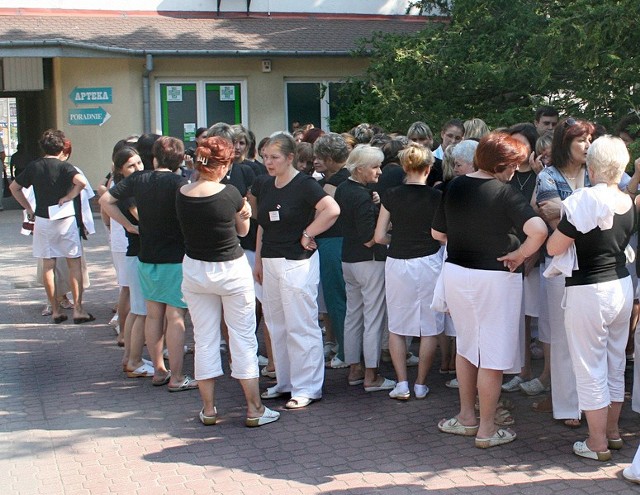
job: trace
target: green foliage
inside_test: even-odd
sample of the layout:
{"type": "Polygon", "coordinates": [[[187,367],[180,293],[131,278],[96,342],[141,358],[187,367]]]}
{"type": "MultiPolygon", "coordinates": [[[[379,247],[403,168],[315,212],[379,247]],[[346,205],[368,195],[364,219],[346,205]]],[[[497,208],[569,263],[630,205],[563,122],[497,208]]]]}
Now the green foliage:
{"type": "MultiPolygon", "coordinates": [[[[535,107],[541,104],[553,104],[566,113],[598,121],[607,126],[630,110],[640,108],[640,98],[638,89],[640,33],[635,23],[640,16],[640,2],[636,0],[614,0],[603,2],[592,0],[457,0],[452,3],[449,23],[429,23],[419,34],[407,36],[377,34],[363,42],[356,55],[370,54],[371,63],[364,77],[350,79],[342,94],[350,104],[342,107],[332,122],[332,129],[345,130],[360,122],[377,123],[389,130],[405,131],[414,120],[425,120],[436,133],[444,122],[453,117],[463,118],[480,117],[493,127],[509,125],[521,121],[531,121],[535,107]]],[[[410,3],[422,12],[435,12],[449,3],[442,0],[423,0],[410,3]]]]}

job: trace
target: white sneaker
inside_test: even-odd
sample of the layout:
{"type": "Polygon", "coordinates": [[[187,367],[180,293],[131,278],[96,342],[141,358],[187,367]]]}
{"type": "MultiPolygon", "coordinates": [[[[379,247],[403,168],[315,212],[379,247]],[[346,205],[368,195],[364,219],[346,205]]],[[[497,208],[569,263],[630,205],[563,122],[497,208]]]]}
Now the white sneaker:
{"type": "Polygon", "coordinates": [[[408,400],[410,397],[410,393],[406,385],[401,387],[398,383],[398,385],[396,385],[394,389],[389,392],[389,397],[393,399],[400,400],[408,400]]]}
{"type": "Polygon", "coordinates": [[[445,386],[449,388],[457,389],[459,388],[459,384],[457,378],[455,378],[451,380],[446,382],[445,385],[445,386]]]}
{"type": "Polygon", "coordinates": [[[341,360],[336,356],[334,356],[329,362],[325,363],[325,367],[331,369],[340,369],[349,367],[349,365],[341,360]]]}
{"type": "Polygon", "coordinates": [[[423,399],[428,395],[429,391],[430,391],[428,386],[424,385],[414,384],[414,392],[416,399],[423,399]]]}
{"type": "Polygon", "coordinates": [[[419,360],[418,356],[413,355],[410,351],[408,354],[407,352],[406,365],[408,367],[413,367],[418,366],[419,362],[419,360]]]}
{"type": "Polygon", "coordinates": [[[507,382],[503,384],[501,388],[503,392],[515,392],[520,390],[520,384],[524,383],[525,380],[518,375],[515,375],[512,379],[507,382]]]}

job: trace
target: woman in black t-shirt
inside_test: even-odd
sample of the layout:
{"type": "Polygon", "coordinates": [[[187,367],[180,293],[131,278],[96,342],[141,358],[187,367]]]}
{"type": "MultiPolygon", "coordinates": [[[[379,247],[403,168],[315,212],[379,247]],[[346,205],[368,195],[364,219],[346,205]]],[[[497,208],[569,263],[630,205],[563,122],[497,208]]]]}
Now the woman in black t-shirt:
{"type": "Polygon", "coordinates": [[[347,307],[344,327],[345,355],[346,363],[350,365],[348,383],[353,386],[363,384],[366,392],[392,390],[396,385],[395,381],[385,378],[378,373],[383,334],[386,328],[385,282],[384,278],[386,247],[375,242],[374,233],[379,209],[373,200],[373,192],[366,186],[376,182],[381,174],[381,165],[384,155],[380,149],[367,145],[358,145],[350,154],[346,166],[351,173],[351,177],[337,188],[335,198],[341,209],[340,220],[343,232],[342,262],[347,298],[347,307]],[[364,370],[360,357],[364,355],[364,370]]]}
{"type": "Polygon", "coordinates": [[[522,288],[522,276],[515,272],[525,259],[541,246],[547,234],[546,225],[533,211],[521,194],[502,182],[509,179],[522,161],[527,158],[527,147],[507,134],[491,133],[481,139],[475,154],[476,172],[459,177],[451,182],[441,202],[433,222],[432,234],[435,239],[447,243],[447,258],[443,268],[443,279],[445,299],[457,331],[457,351],[456,368],[460,397],[460,412],[454,418],[442,420],[437,426],[445,433],[476,436],[475,445],[480,449],[513,441],[517,435],[510,429],[497,429],[494,420],[504,370],[513,368],[519,357],[519,323],[522,288]],[[476,420],[475,409],[476,389],[480,399],[480,423],[476,420]],[[528,236],[522,246],[516,234],[519,229],[528,236]]]}
{"type": "Polygon", "coordinates": [[[406,337],[420,337],[418,373],[414,387],[415,397],[421,399],[428,394],[429,389],[426,384],[427,375],[432,363],[438,343],[438,336],[444,330],[444,314],[433,311],[430,307],[437,279],[442,267],[442,256],[439,242],[431,237],[431,224],[440,200],[441,192],[425,185],[434,158],[431,151],[418,144],[412,144],[406,149],[399,152],[399,159],[406,176],[405,184],[388,190],[383,197],[375,233],[375,242],[389,245],[385,267],[385,281],[386,299],[389,327],[389,348],[398,380],[396,387],[389,393],[390,397],[399,400],[407,400],[410,396],[407,378],[406,353],[406,337]],[[393,234],[388,232],[393,224],[393,234]]]}
{"type": "Polygon", "coordinates": [[[605,461],[611,458],[610,449],[620,449],[623,445],[618,429],[618,421],[624,398],[625,349],[628,335],[628,326],[633,300],[633,291],[631,278],[627,269],[625,251],[636,222],[636,210],[629,196],[619,190],[618,184],[630,157],[623,141],[616,137],[604,136],[594,141],[587,152],[586,163],[592,187],[579,189],[563,201],[563,216],[547,244],[548,254],[556,257],[568,251],[574,246],[578,267],[566,279],[564,319],[569,351],[575,372],[579,407],[585,414],[589,429],[588,440],[574,443],[573,452],[579,456],[605,461]]]}
{"type": "Polygon", "coordinates": [[[319,264],[314,237],[334,225],[339,213],[339,208],[331,196],[327,195],[313,178],[294,169],[296,143],[290,135],[283,133],[273,134],[263,149],[263,156],[270,178],[257,184],[251,191],[258,201],[258,227],[256,260],[254,274],[257,282],[263,284],[263,308],[265,319],[271,333],[272,344],[276,365],[276,385],[267,389],[261,396],[266,399],[275,398],[290,391],[292,397],[284,406],[290,409],[305,407],[322,396],[324,368],[322,334],[318,324],[317,290],[319,279],[319,264]]]}
{"type": "Polygon", "coordinates": [[[204,139],[196,150],[195,165],[199,174],[196,182],[181,187],[176,198],[176,211],[185,242],[182,289],[194,324],[195,352],[195,373],[203,405],[198,417],[205,426],[215,424],[217,416],[214,394],[214,379],[223,374],[220,351],[221,325],[223,311],[229,334],[229,344],[233,360],[231,366],[232,376],[240,381],[247,403],[246,426],[260,426],[277,420],[280,414],[263,406],[259,395],[257,345],[255,334],[255,298],[251,269],[238,240],[238,235],[243,236],[248,233],[251,207],[234,186],[220,183],[233,159],[233,144],[223,137],[212,137],[204,139]]]}

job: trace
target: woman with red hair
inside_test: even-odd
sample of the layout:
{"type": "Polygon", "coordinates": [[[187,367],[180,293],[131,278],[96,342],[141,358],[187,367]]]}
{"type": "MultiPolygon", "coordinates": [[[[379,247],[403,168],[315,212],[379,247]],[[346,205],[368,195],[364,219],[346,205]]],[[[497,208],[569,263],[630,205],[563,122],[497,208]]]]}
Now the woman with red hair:
{"type": "Polygon", "coordinates": [[[246,426],[261,426],[277,420],[280,414],[263,406],[259,394],[259,373],[255,332],[255,298],[252,271],[237,238],[248,233],[251,214],[251,207],[234,186],[221,184],[234,158],[234,144],[221,136],[205,138],[196,149],[195,164],[198,175],[198,181],[181,187],[176,198],[177,215],[185,242],[182,290],[194,324],[195,354],[195,374],[203,404],[199,417],[204,426],[215,424],[217,416],[214,397],[214,379],[223,374],[220,351],[222,313],[228,328],[230,349],[233,359],[231,364],[232,376],[240,381],[247,403],[246,426]]]}
{"type": "Polygon", "coordinates": [[[504,133],[490,133],[481,139],[474,157],[476,171],[457,178],[451,182],[440,204],[432,225],[432,238],[447,243],[448,256],[443,268],[443,278],[445,299],[457,332],[457,350],[456,367],[460,398],[460,411],[455,417],[443,420],[437,425],[442,432],[475,437],[475,447],[486,448],[511,442],[517,437],[511,429],[497,428],[493,421],[501,389],[503,371],[514,368],[519,361],[519,323],[522,292],[522,278],[519,267],[525,260],[539,249],[547,235],[546,227],[521,194],[505,182],[511,178],[518,167],[528,156],[527,146],[504,133]],[[475,413],[476,391],[479,395],[480,419],[479,425],[475,413]],[[523,231],[526,237],[522,245],[514,231],[523,231]]]}

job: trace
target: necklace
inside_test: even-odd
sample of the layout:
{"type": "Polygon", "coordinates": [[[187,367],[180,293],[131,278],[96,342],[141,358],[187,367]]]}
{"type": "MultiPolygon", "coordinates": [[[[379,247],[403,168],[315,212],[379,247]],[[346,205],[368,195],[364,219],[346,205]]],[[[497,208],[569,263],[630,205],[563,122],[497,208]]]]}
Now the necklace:
{"type": "Polygon", "coordinates": [[[516,174],[516,179],[518,183],[520,189],[522,192],[527,183],[530,179],[532,175],[530,174],[529,174],[524,182],[521,182],[519,177],[517,173],[516,174]]]}

